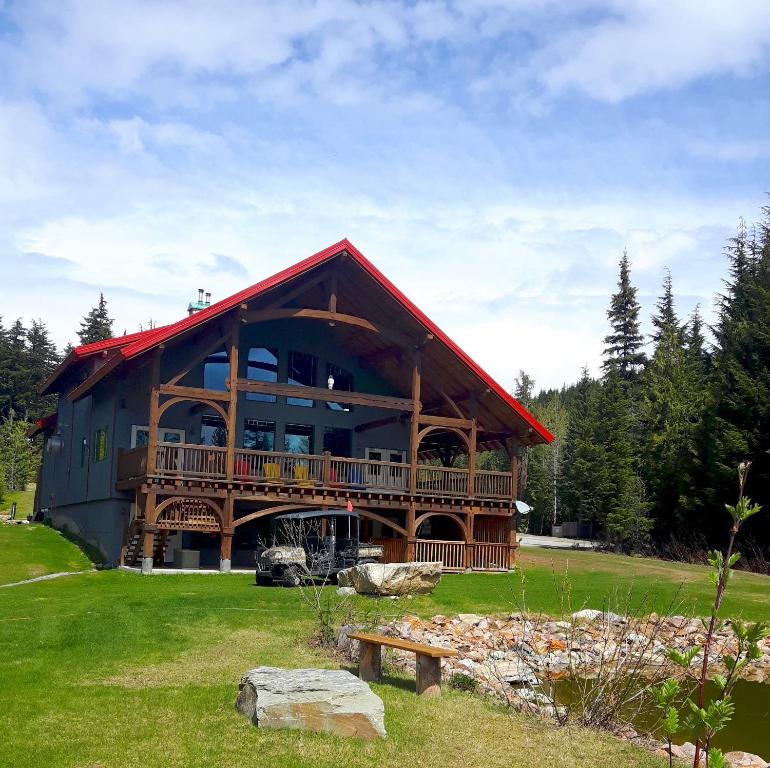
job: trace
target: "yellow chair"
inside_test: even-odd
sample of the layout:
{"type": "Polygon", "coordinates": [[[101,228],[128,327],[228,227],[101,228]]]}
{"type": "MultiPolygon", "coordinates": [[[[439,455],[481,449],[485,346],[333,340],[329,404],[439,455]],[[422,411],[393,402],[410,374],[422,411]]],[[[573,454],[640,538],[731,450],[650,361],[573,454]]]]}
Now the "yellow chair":
{"type": "Polygon", "coordinates": [[[312,486],[313,482],[309,480],[308,475],[309,475],[308,466],[305,465],[295,464],[293,468],[293,476],[298,485],[303,486],[312,486]]]}
{"type": "Polygon", "coordinates": [[[265,480],[271,482],[276,482],[280,481],[280,466],[276,463],[269,462],[263,465],[263,472],[265,480]]]}

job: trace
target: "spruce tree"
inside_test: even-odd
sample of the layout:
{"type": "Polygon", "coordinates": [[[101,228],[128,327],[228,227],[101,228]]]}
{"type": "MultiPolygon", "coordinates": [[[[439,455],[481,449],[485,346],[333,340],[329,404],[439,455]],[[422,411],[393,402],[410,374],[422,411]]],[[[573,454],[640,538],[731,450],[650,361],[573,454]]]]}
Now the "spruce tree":
{"type": "Polygon", "coordinates": [[[606,312],[613,330],[605,339],[605,353],[604,370],[608,371],[615,364],[619,377],[625,381],[633,381],[644,365],[646,359],[643,350],[644,338],[640,330],[639,316],[640,306],[637,300],[637,289],[631,285],[630,274],[630,263],[627,250],[624,250],[619,266],[618,291],[612,296],[610,309],[606,312]]]}
{"type": "Polygon", "coordinates": [[[37,396],[34,385],[34,379],[29,363],[27,351],[27,331],[21,320],[17,319],[4,334],[2,357],[2,367],[0,379],[0,417],[7,417],[12,411],[22,418],[27,418],[30,409],[37,396]]]}
{"type": "Polygon", "coordinates": [[[80,328],[77,332],[81,345],[90,344],[99,341],[112,338],[113,334],[112,330],[113,320],[108,315],[106,300],[101,292],[98,305],[90,310],[90,311],[84,318],[80,328]]]}

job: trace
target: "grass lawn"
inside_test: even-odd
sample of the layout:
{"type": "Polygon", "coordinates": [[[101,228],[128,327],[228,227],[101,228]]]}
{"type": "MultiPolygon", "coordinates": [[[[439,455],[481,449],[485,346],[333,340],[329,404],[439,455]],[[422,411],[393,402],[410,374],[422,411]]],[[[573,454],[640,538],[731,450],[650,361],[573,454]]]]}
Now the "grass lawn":
{"type": "MultiPolygon", "coordinates": [[[[316,768],[357,766],[492,767],[663,766],[665,762],[604,735],[577,729],[558,729],[503,710],[470,695],[447,690],[440,699],[420,700],[413,693],[414,681],[397,675],[373,687],[385,702],[388,740],[365,744],[321,735],[257,730],[233,710],[238,678],[244,670],[262,664],[292,666],[336,666],[331,656],[307,646],[313,623],[296,590],[254,587],[251,576],[141,576],[119,571],[104,571],[0,590],[0,766],[164,766],[312,766],[316,768]]],[[[526,551],[523,557],[530,606],[550,611],[559,607],[553,595],[551,559],[560,564],[569,557],[571,573],[579,587],[574,590],[595,605],[638,567],[637,578],[647,583],[656,567],[655,584],[672,593],[683,574],[666,564],[594,559],[606,556],[526,551]]],[[[506,575],[447,576],[433,595],[408,601],[408,610],[423,614],[509,610],[514,581],[506,575]]],[[[745,613],[754,615],[764,610],[755,596],[769,581],[737,574],[733,588],[745,613]]],[[[702,570],[687,581],[686,594],[698,605],[707,599],[702,570]]],[[[8,528],[21,543],[28,526],[8,528]]],[[[72,545],[59,538],[62,549],[72,545]]],[[[4,553],[10,537],[0,544],[4,553]]],[[[395,604],[382,601],[389,611],[395,604]]]]}
{"type": "Polygon", "coordinates": [[[55,530],[39,525],[12,525],[0,524],[0,584],[7,584],[56,572],[75,571],[90,568],[92,564],[76,546],[65,539],[55,530]]]}
{"type": "Polygon", "coordinates": [[[0,501],[0,513],[10,513],[12,504],[16,501],[17,507],[16,519],[24,519],[33,512],[33,508],[35,491],[35,485],[33,484],[23,491],[9,491],[4,494],[2,501],[0,501]]]}

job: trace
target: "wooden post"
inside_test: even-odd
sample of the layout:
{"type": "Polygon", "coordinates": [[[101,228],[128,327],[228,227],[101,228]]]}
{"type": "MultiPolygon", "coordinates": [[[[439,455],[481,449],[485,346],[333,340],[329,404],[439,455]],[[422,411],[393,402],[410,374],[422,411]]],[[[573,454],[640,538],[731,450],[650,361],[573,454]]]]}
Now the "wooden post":
{"type": "Polygon", "coordinates": [[[154,543],[155,539],[157,515],[155,510],[157,493],[152,490],[145,495],[143,534],[143,546],[142,569],[142,574],[148,574],[152,572],[154,555],[154,543]]]}
{"type": "Polygon", "coordinates": [[[416,694],[431,697],[439,696],[441,692],[441,659],[438,657],[432,657],[417,653],[416,658],[416,694]]]}
{"type": "Polygon", "coordinates": [[[475,547],[474,522],[474,508],[469,508],[466,515],[466,528],[467,530],[465,542],[464,559],[464,567],[467,569],[473,569],[473,558],[475,547]]]}
{"type": "Polygon", "coordinates": [[[412,563],[415,559],[415,551],[416,529],[415,523],[416,517],[416,511],[414,502],[410,502],[407,512],[406,528],[407,532],[406,561],[412,563]]]}
{"type": "Polygon", "coordinates": [[[375,681],[379,681],[381,674],[381,647],[379,644],[363,641],[360,641],[359,660],[359,676],[361,680],[368,682],[375,681]]]}
{"type": "Polygon", "coordinates": [[[226,573],[231,571],[231,563],[232,543],[233,533],[232,528],[227,530],[223,530],[221,534],[220,551],[220,571],[226,573]]]}
{"type": "Polygon", "coordinates": [[[157,451],[159,424],[160,372],[160,367],[163,348],[161,344],[154,353],[151,366],[151,383],[148,428],[147,475],[155,475],[157,467],[157,451]]]}
{"type": "Polygon", "coordinates": [[[518,447],[515,441],[511,442],[511,485],[512,513],[509,519],[508,544],[508,568],[511,569],[515,566],[517,543],[516,526],[518,515],[515,505],[518,495],[518,476],[519,468],[518,447]]]}
{"type": "Polygon", "coordinates": [[[322,482],[324,486],[328,487],[331,481],[331,455],[329,451],[323,451],[322,479],[322,482]]]}
{"type": "Polygon", "coordinates": [[[468,462],[468,494],[469,498],[474,498],[475,494],[476,460],[477,430],[477,423],[475,417],[472,421],[472,426],[470,432],[470,438],[468,462]]]}
{"type": "Polygon", "coordinates": [[[418,446],[419,422],[421,407],[420,397],[421,379],[421,355],[419,350],[416,350],[412,374],[412,409],[410,423],[410,450],[409,454],[410,468],[410,495],[415,496],[417,488],[417,466],[418,446]]]}
{"type": "Polygon", "coordinates": [[[237,427],[238,376],[239,360],[239,347],[240,313],[235,318],[231,332],[229,346],[229,396],[227,432],[226,476],[228,481],[232,481],[234,476],[235,446],[237,427]]]}

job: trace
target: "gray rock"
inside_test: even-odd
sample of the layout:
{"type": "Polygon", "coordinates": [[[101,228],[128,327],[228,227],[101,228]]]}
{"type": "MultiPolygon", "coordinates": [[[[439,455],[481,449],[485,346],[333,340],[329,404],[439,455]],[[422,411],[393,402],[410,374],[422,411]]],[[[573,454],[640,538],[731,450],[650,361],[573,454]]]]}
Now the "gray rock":
{"type": "Polygon", "coordinates": [[[245,673],[240,683],[236,709],[259,727],[306,730],[371,740],[386,736],[384,721],[384,708],[382,700],[373,692],[366,683],[345,670],[301,669],[286,669],[267,667],[259,667],[245,673]]]}
{"type": "Polygon", "coordinates": [[[612,623],[617,623],[626,621],[625,617],[611,612],[605,612],[594,609],[584,609],[572,614],[573,619],[582,619],[590,621],[595,621],[600,620],[612,623]]]}
{"type": "Polygon", "coordinates": [[[410,563],[370,563],[359,565],[340,571],[337,577],[339,587],[352,587],[360,594],[383,596],[397,596],[409,594],[426,594],[431,592],[441,579],[441,562],[412,562],[410,563]]]}
{"type": "Polygon", "coordinates": [[[351,596],[356,594],[356,591],[354,587],[341,586],[336,589],[336,594],[341,597],[346,597],[351,596]]]}

